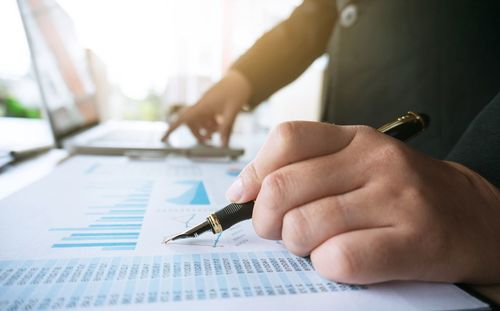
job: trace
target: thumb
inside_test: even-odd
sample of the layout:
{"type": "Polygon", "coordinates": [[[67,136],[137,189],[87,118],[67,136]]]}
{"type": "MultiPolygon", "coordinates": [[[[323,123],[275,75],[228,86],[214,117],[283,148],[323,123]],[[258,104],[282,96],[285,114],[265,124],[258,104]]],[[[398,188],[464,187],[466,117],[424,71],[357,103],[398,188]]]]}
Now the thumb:
{"type": "Polygon", "coordinates": [[[260,190],[262,181],[260,177],[258,176],[253,162],[250,162],[243,170],[240,174],[237,179],[228,189],[226,193],[226,197],[229,201],[237,203],[242,203],[250,201],[255,200],[260,190]]]}

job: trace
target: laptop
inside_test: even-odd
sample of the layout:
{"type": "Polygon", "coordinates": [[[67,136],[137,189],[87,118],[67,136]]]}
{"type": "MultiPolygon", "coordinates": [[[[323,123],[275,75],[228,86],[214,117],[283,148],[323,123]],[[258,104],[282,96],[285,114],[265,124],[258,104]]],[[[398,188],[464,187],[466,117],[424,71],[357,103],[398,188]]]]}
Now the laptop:
{"type": "Polygon", "coordinates": [[[163,122],[133,121],[110,121],[102,122],[97,103],[99,96],[97,79],[98,75],[93,75],[89,63],[89,55],[78,42],[75,28],[69,15],[53,0],[17,0],[30,50],[35,73],[46,112],[56,144],[69,150],[73,153],[115,155],[168,154],[172,153],[190,156],[228,157],[236,158],[243,154],[244,149],[224,148],[198,143],[187,127],[180,128],[171,135],[168,144],[160,141],[168,126],[163,122]]]}

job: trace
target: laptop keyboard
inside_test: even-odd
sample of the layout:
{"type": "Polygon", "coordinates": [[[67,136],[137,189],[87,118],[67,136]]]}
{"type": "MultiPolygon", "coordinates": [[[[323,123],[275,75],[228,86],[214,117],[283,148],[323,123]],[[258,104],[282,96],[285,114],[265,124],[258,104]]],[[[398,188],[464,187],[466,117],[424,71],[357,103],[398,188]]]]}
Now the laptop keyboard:
{"type": "Polygon", "coordinates": [[[124,143],[128,142],[132,143],[151,144],[159,144],[162,134],[162,133],[157,130],[135,130],[120,129],[116,130],[111,130],[107,132],[102,135],[97,137],[92,140],[92,143],[112,142],[119,143],[124,143]]]}

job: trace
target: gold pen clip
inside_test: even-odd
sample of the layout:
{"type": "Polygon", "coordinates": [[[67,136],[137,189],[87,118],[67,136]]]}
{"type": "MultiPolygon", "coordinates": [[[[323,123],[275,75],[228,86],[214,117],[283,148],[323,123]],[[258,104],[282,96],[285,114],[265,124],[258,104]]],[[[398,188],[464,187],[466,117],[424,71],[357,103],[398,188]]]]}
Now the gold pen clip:
{"type": "Polygon", "coordinates": [[[383,125],[377,129],[381,132],[384,133],[401,125],[407,123],[413,122],[417,122],[421,123],[422,128],[426,128],[427,125],[423,117],[416,113],[411,111],[408,112],[408,113],[404,115],[397,118],[396,120],[383,125]]]}

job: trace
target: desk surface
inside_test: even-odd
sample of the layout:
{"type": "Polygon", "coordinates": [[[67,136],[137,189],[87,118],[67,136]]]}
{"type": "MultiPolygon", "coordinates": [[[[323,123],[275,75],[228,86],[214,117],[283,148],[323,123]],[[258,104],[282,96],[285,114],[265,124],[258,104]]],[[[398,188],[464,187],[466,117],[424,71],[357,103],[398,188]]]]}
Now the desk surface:
{"type": "Polygon", "coordinates": [[[0,133],[4,133],[0,138],[0,149],[18,150],[22,149],[31,148],[37,146],[44,146],[53,145],[54,141],[50,127],[46,120],[38,119],[28,119],[16,118],[0,117],[0,133]]]}

